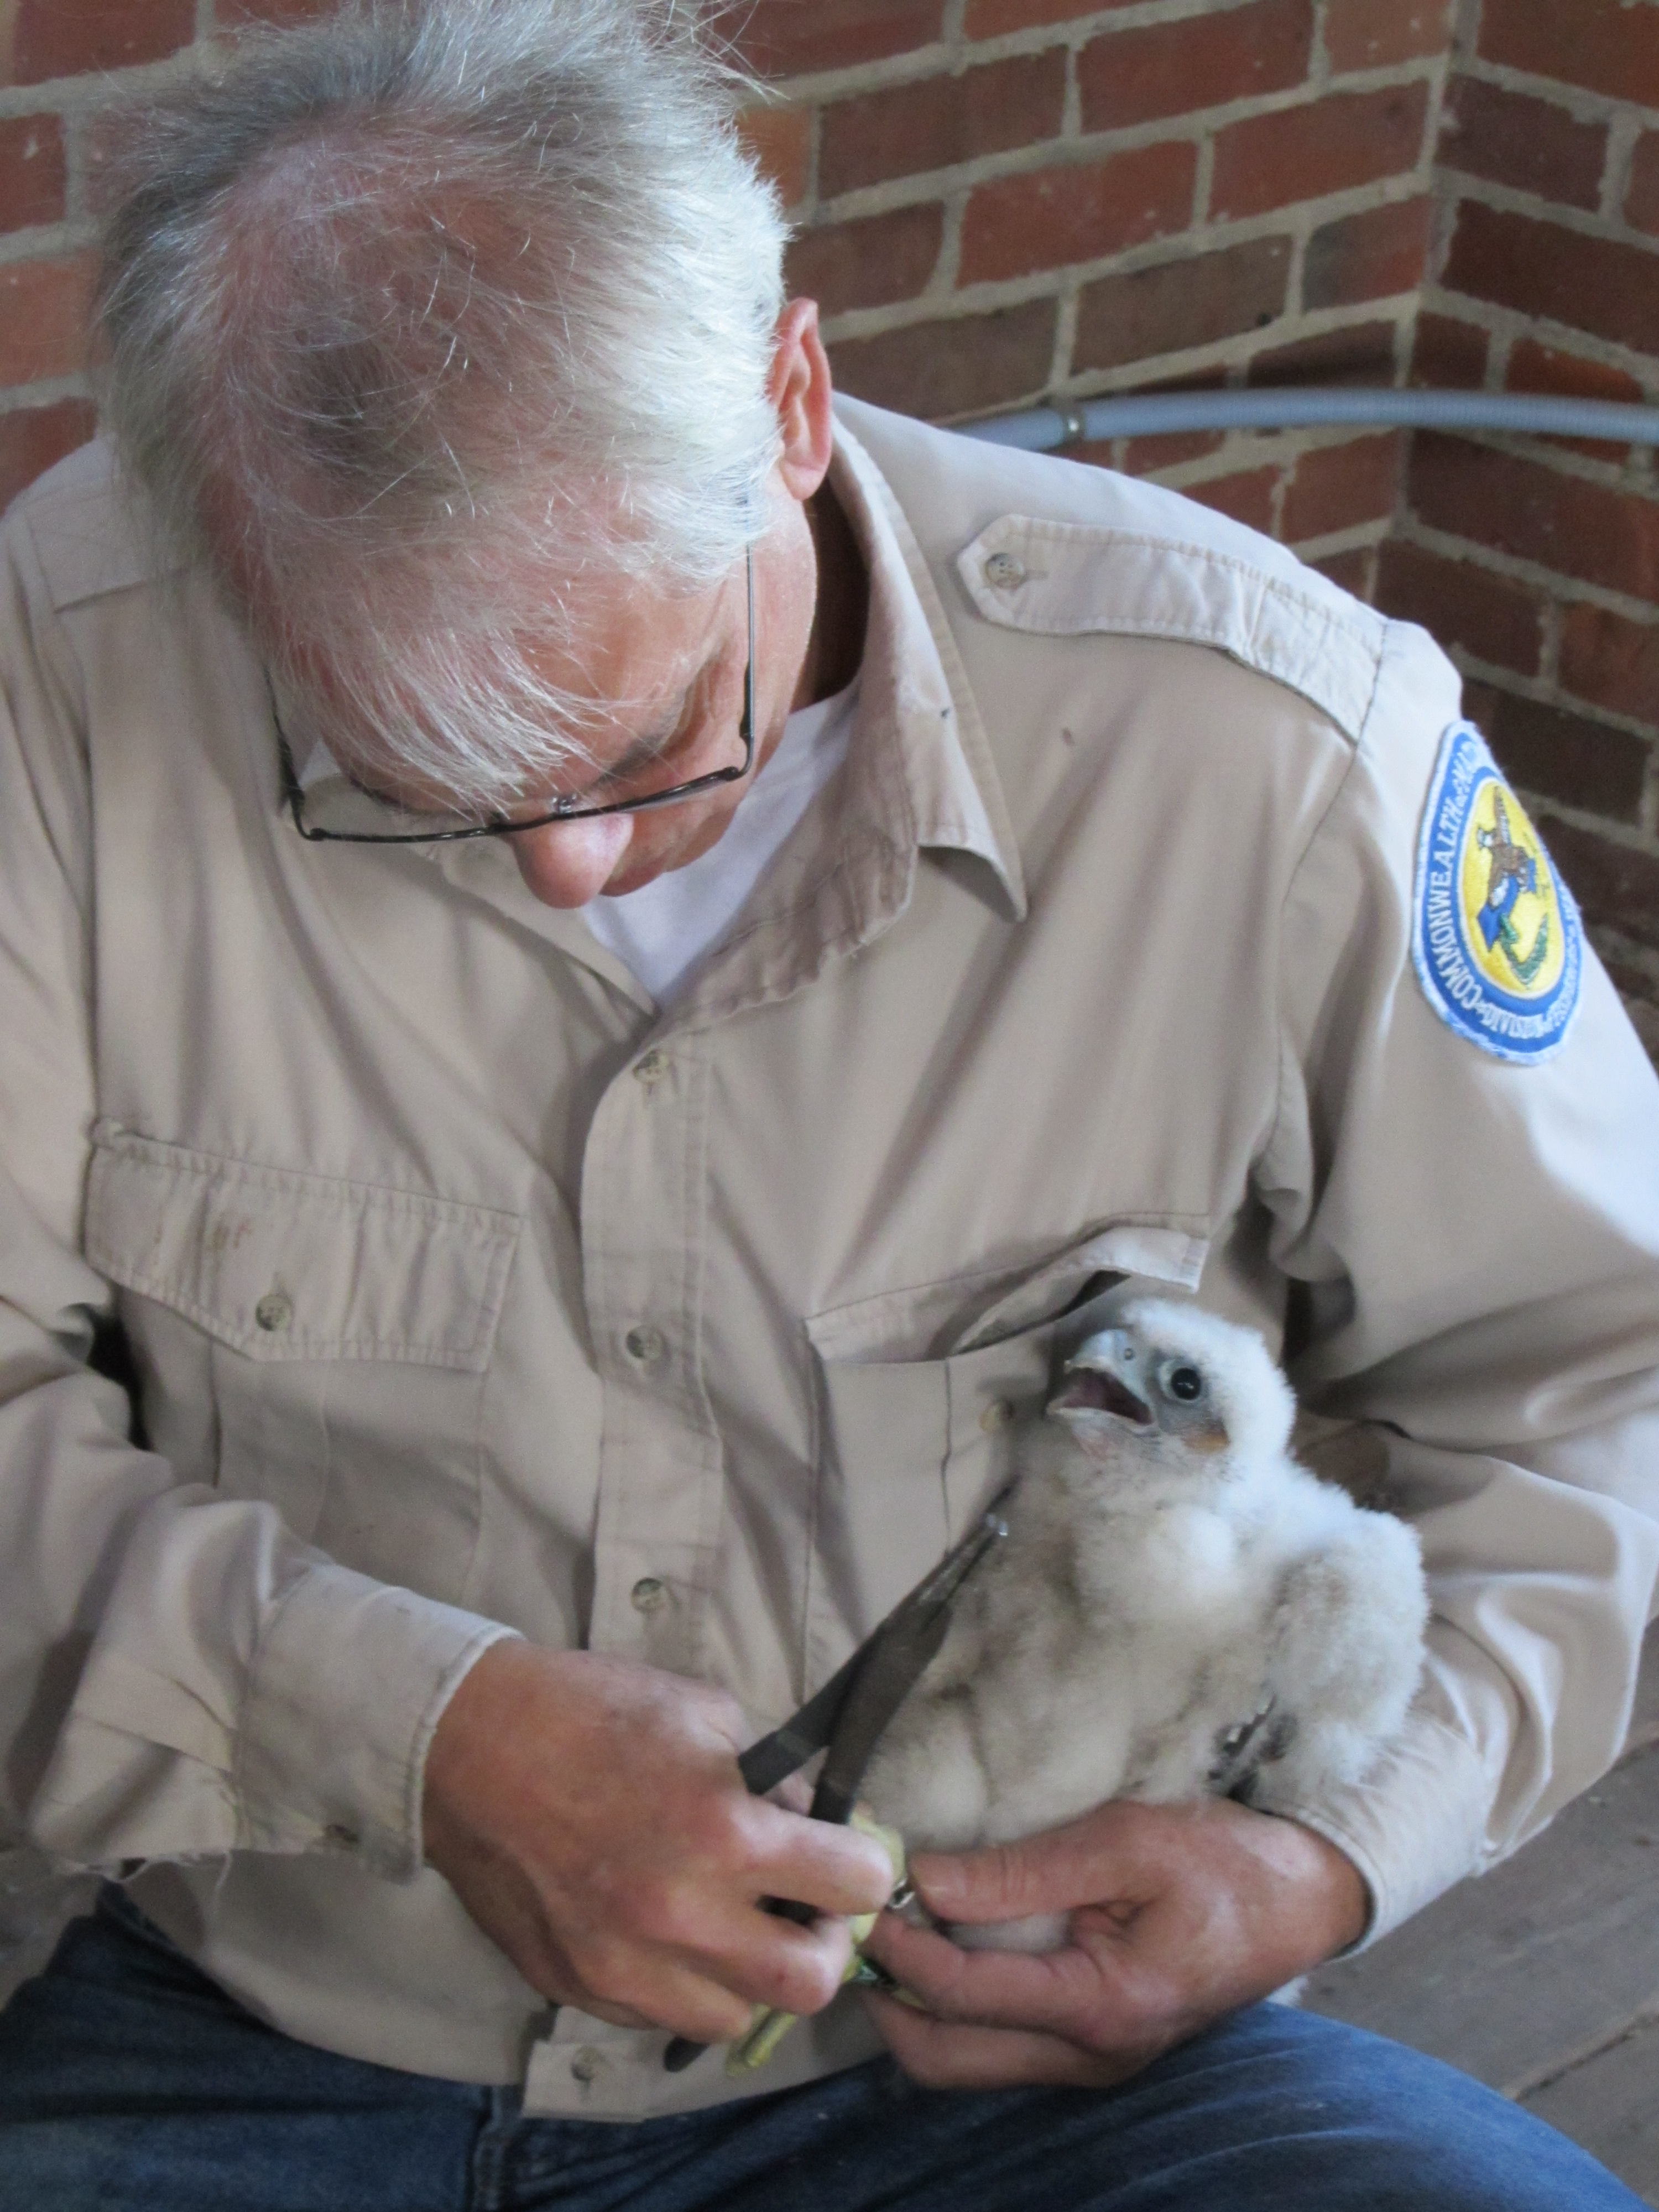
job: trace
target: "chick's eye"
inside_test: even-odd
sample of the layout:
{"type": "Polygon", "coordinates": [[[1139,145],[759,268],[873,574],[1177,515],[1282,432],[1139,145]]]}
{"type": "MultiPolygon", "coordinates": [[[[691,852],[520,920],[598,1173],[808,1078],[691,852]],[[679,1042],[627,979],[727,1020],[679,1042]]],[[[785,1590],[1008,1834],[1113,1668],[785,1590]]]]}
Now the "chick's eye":
{"type": "Polygon", "coordinates": [[[1195,1366],[1186,1363],[1172,1363],[1165,1370],[1161,1379],[1164,1389],[1170,1397],[1183,1402],[1194,1402],[1203,1395],[1205,1386],[1203,1376],[1195,1366]]]}

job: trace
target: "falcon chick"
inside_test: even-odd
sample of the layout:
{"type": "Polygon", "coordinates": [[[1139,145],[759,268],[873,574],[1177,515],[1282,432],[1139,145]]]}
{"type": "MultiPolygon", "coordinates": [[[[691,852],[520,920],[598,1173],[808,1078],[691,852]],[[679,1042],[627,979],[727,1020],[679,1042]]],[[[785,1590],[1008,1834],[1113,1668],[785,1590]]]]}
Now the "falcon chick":
{"type": "MultiPolygon", "coordinates": [[[[1258,1334],[1188,1305],[1144,1300],[1082,1344],[1068,1364],[1066,1382],[1022,1440],[1006,1537],[964,1589],[944,1645],[884,1734],[863,1785],[866,1800],[915,1847],[953,1850],[1029,1837],[1116,1797],[1159,1803],[1229,1793],[1265,1808],[1361,1778],[1404,1717],[1420,1671],[1427,1605],[1418,1538],[1400,1519],[1362,1508],[1288,1455],[1295,1401],[1258,1334]]],[[[1042,1950],[1064,1941],[1063,1917],[953,1932],[967,1944],[1042,1950]]]]}

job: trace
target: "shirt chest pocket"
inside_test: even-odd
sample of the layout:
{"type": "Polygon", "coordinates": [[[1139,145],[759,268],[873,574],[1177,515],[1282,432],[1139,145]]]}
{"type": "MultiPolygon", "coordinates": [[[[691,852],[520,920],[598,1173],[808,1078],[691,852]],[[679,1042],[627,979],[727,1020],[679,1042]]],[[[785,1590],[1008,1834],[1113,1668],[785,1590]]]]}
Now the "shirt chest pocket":
{"type": "Polygon", "coordinates": [[[514,1214],[393,1188],[217,1158],[104,1127],[97,1132],[88,1193],[86,1246],[89,1261],[125,1294],[120,1303],[144,1381],[147,1422],[162,1449],[171,1431],[203,1437],[195,1468],[228,1494],[272,1503],[294,1530],[358,1570],[453,1601],[462,1592],[477,1537],[483,1392],[520,1223],[514,1214]],[[211,1431],[200,1424],[201,1405],[169,1405],[170,1394],[209,1400],[211,1431]]]}
{"type": "Polygon", "coordinates": [[[817,1491],[805,1661],[808,1684],[819,1682],[938,1560],[1016,1473],[1020,1435],[1041,1411],[1072,1348],[1134,1295],[1196,1287],[1207,1246],[1202,1236],[1181,1223],[1134,1221],[1099,1229],[987,1299],[960,1281],[886,1294],[808,1318],[806,1330],[817,1357],[818,1421],[815,1460],[817,1491]],[[933,1350],[944,1334],[939,1357],[895,1357],[896,1348],[915,1344],[933,1350]]]}

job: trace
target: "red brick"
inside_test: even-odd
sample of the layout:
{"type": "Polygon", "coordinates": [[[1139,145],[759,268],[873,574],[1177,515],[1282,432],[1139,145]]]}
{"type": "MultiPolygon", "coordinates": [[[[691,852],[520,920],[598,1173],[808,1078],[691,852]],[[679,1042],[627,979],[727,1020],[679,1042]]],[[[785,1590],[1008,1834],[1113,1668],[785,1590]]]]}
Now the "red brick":
{"type": "Polygon", "coordinates": [[[1607,710],[1650,722],[1659,720],[1659,625],[1638,623],[1606,610],[1577,603],[1564,611],[1559,679],[1562,689],[1607,710]]]}
{"type": "Polygon", "coordinates": [[[1628,1016],[1650,1060],[1659,1067],[1659,996],[1649,996],[1655,991],[1651,979],[1644,977],[1628,986],[1622,981],[1618,985],[1628,1016]]]}
{"type": "Polygon", "coordinates": [[[1080,301],[1074,363],[1078,369],[1114,367],[1219,342],[1237,333],[1268,325],[1283,314],[1286,301],[1291,249],[1287,238],[1267,238],[1219,252],[1164,263],[1133,273],[1109,276],[1085,288],[1080,301]]]}
{"type": "Polygon", "coordinates": [[[192,42],[195,33],[195,0],[14,0],[11,6],[1,10],[0,39],[0,80],[20,85],[85,73],[110,70],[161,59],[192,42]]]}
{"type": "Polygon", "coordinates": [[[1419,316],[1414,337],[1409,382],[1420,386],[1478,390],[1485,387],[1489,352],[1489,336],[1483,329],[1458,319],[1425,312],[1419,316]]]}
{"type": "Polygon", "coordinates": [[[1555,471],[1541,461],[1433,433],[1419,432],[1413,444],[1410,476],[1410,498],[1416,513],[1430,526],[1612,591],[1659,602],[1659,504],[1603,484],[1555,471]]]}
{"type": "Polygon", "coordinates": [[[778,76],[847,67],[913,51],[938,40],[943,27],[944,0],[739,0],[715,19],[752,67],[763,75],[778,76]]]}
{"type": "Polygon", "coordinates": [[[1626,218],[1635,228],[1659,234],[1659,131],[1648,131],[1639,140],[1635,149],[1626,204],[1626,218]]]}
{"type": "MultiPolygon", "coordinates": [[[[1225,442],[1225,433],[1218,431],[1194,431],[1151,434],[1129,440],[1125,447],[1121,467],[1127,474],[1143,477],[1178,466],[1219,450],[1225,442]]],[[[1105,465],[1109,465],[1109,453],[1105,447],[1085,449],[1105,465]]]]}
{"type": "Polygon", "coordinates": [[[1642,352],[1659,353],[1659,252],[1468,201],[1461,204],[1443,282],[1447,289],[1581,330],[1642,352]]]}
{"type": "MultiPolygon", "coordinates": [[[[1122,466],[1127,474],[1145,475],[1178,465],[1220,449],[1226,443],[1226,433],[1200,431],[1152,434],[1130,440],[1125,447],[1122,466]]],[[[1224,387],[1225,371],[1212,368],[1137,384],[1136,397],[1164,392],[1212,392],[1224,387]]],[[[1085,459],[1104,467],[1113,467],[1115,440],[1081,444],[1068,449],[1073,458],[1085,459]]]]}
{"type": "Polygon", "coordinates": [[[1064,116],[1066,61],[1063,51],[1058,49],[973,68],[958,76],[941,75],[835,103],[823,112],[819,163],[819,194],[826,198],[887,179],[955,166],[985,155],[1023,148],[1059,135],[1064,116]]]}
{"type": "Polygon", "coordinates": [[[1380,67],[1445,52],[1451,37],[1449,0],[1329,0],[1324,43],[1333,71],[1339,73],[1380,67]]]}
{"type": "Polygon", "coordinates": [[[1365,94],[1333,94],[1310,104],[1244,119],[1216,133],[1212,216],[1242,217],[1412,171],[1422,155],[1428,106],[1427,87],[1417,82],[1365,94]]]}
{"type": "Polygon", "coordinates": [[[10,231],[61,220],[65,213],[66,163],[61,122],[55,115],[40,115],[0,120],[0,230],[10,231]]]}
{"type": "Polygon", "coordinates": [[[1482,58],[1642,106],[1659,106],[1659,25],[1649,0],[1484,0],[1478,50],[1482,58]]]}
{"type": "Polygon", "coordinates": [[[94,434],[96,413],[89,402],[67,399],[45,407],[16,409],[0,415],[0,510],[5,507],[40,474],[94,434]]]}
{"type": "Polygon", "coordinates": [[[1182,486],[1183,495],[1262,532],[1271,532],[1273,500],[1279,473],[1276,467],[1267,466],[1182,486]]]}
{"type": "Polygon", "coordinates": [[[1109,131],[1297,88],[1308,79],[1312,51],[1312,0],[1255,0],[1255,3],[1223,13],[1188,16],[1176,22],[1109,33],[1085,46],[1078,60],[1085,131],[1109,131]]]}
{"type": "Polygon", "coordinates": [[[1374,587],[1377,548],[1361,547],[1325,556],[1310,565],[1358,599],[1370,601],[1374,587]]]}
{"type": "Polygon", "coordinates": [[[1041,300],[992,313],[913,325],[865,339],[843,341],[830,348],[837,386],[880,405],[933,419],[957,419],[1034,401],[1048,383],[1053,359],[1057,303],[1041,300]]]}
{"type": "Polygon", "coordinates": [[[1620,959],[1615,948],[1601,947],[1601,956],[1611,980],[1620,993],[1651,1056],[1659,1059],[1659,981],[1630,960],[1620,959]]]}
{"type": "Polygon", "coordinates": [[[1432,203],[1425,198],[1371,208],[1320,228],[1309,241],[1304,277],[1303,302],[1309,309],[1341,306],[1417,290],[1423,282],[1428,255],[1432,203]]]}
{"type": "MultiPolygon", "coordinates": [[[[1641,404],[1646,397],[1640,381],[1621,371],[1522,337],[1513,343],[1505,374],[1506,388],[1521,392],[1571,395],[1628,404],[1641,404]]],[[[1630,451],[1626,445],[1612,441],[1571,438],[1552,441],[1601,459],[1621,462],[1630,451]]]]}
{"type": "Polygon", "coordinates": [[[1659,985],[1653,977],[1628,963],[1620,961],[1613,950],[1603,947],[1601,954],[1638,1037],[1656,1066],[1659,1068],[1659,985]]]}
{"type": "Polygon", "coordinates": [[[1506,375],[1507,388],[1525,392],[1571,394],[1639,404],[1645,396],[1640,380],[1616,368],[1547,345],[1534,338],[1523,336],[1516,341],[1510,353],[1506,375]]]}
{"type": "Polygon", "coordinates": [[[88,253],[65,259],[27,260],[0,268],[0,388],[70,374],[81,369],[85,357],[94,257],[88,253]]]}
{"type": "Polygon", "coordinates": [[[1396,326],[1390,321],[1370,321],[1332,330],[1291,343],[1268,348],[1252,356],[1247,368],[1247,381],[1252,385],[1393,385],[1396,326]]]}
{"type": "Polygon", "coordinates": [[[1451,560],[1413,545],[1391,541],[1381,549],[1376,604],[1386,614],[1421,625],[1447,647],[1457,647],[1476,658],[1530,677],[1537,673],[1541,657],[1542,621],[1540,605],[1523,588],[1469,562],[1451,560]]]}
{"type": "Polygon", "coordinates": [[[757,105],[744,111],[738,125],[743,143],[761,171],[775,187],[783,207],[792,208],[805,197],[810,174],[811,117],[808,111],[793,106],[757,105]]]}
{"type": "Polygon", "coordinates": [[[817,299],[826,314],[904,301],[921,294],[936,267],[943,240],[943,208],[935,203],[905,208],[863,220],[810,230],[797,237],[787,252],[787,273],[790,293],[817,299]]]}
{"type": "Polygon", "coordinates": [[[962,284],[1004,279],[1092,259],[1183,229],[1190,221],[1198,157],[1196,146],[1179,140],[1133,149],[1093,163],[1075,163],[1005,179],[980,186],[972,193],[963,219],[960,264],[962,284]]]}
{"type": "Polygon", "coordinates": [[[1396,503],[1405,446],[1401,433],[1389,432],[1305,451],[1298,459],[1286,492],[1281,532],[1286,542],[1293,544],[1391,515],[1396,503]]]}
{"type": "Polygon", "coordinates": [[[78,131],[77,152],[83,198],[89,213],[100,217],[110,214],[118,198],[126,155],[143,142],[143,116],[121,103],[88,117],[78,131]]]}
{"type": "Polygon", "coordinates": [[[1638,942],[1659,947],[1659,856],[1621,844],[1558,818],[1547,823],[1547,846],[1591,924],[1612,926],[1638,942]]]}
{"type": "Polygon", "coordinates": [[[316,20],[335,10],[338,0],[216,0],[216,23],[230,31],[257,23],[286,27],[316,20]]]}
{"type": "Polygon", "coordinates": [[[1606,161],[1607,134],[1605,124],[1579,122],[1556,103],[1465,76],[1453,78],[1449,91],[1437,156],[1443,167],[1481,177],[1563,204],[1594,210],[1600,204],[1600,187],[1606,161]]]}
{"type": "Polygon", "coordinates": [[[1139,4],[1139,0],[969,0],[964,25],[966,34],[971,40],[986,39],[1105,11],[1111,8],[1139,4]]]}
{"type": "MultiPolygon", "coordinates": [[[[1528,699],[1486,684],[1465,686],[1465,710],[1486,734],[1499,765],[1521,790],[1628,823],[1638,817],[1649,750],[1643,740],[1548,702],[1528,699]]],[[[1557,825],[1550,824],[1547,841],[1553,852],[1558,846],[1557,825]]]]}

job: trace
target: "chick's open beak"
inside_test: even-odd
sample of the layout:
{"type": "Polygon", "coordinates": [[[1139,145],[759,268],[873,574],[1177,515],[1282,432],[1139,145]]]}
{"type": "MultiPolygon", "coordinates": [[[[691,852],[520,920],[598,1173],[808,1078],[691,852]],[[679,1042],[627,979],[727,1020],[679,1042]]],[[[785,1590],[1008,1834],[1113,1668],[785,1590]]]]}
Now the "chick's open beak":
{"type": "Polygon", "coordinates": [[[1122,1332],[1111,1330],[1088,1340],[1067,1364],[1067,1382],[1046,1407],[1048,1413],[1062,1418],[1107,1413],[1142,1429],[1154,1425],[1152,1406],[1125,1380],[1122,1371],[1127,1341],[1122,1332]]]}

